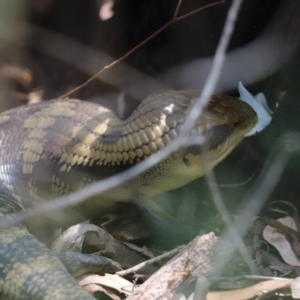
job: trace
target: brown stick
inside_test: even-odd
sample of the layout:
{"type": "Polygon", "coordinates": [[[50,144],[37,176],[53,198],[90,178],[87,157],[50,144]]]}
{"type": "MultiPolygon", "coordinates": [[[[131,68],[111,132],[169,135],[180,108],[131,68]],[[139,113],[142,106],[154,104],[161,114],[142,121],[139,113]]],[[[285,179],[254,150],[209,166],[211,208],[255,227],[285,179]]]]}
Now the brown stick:
{"type": "Polygon", "coordinates": [[[228,261],[232,254],[234,249],[233,245],[228,242],[223,241],[217,238],[213,233],[198,237],[191,242],[178,254],[153,275],[143,284],[134,291],[126,300],[143,300],[168,299],[177,288],[184,282],[190,282],[199,276],[207,276],[213,270],[214,274],[217,274],[220,270],[228,261]]]}
{"type": "Polygon", "coordinates": [[[225,0],[223,0],[210,4],[204,6],[200,8],[194,10],[183,15],[178,17],[178,13],[182,2],[182,0],[179,0],[177,5],[172,19],[154,33],[140,43],[129,51],[124,55],[103,68],[89,79],[87,81],[68,92],[59,97],[64,98],[68,97],[72,94],[86,86],[90,83],[106,70],[112,67],[125,59],[130,55],[147,43],[167,28],[177,22],[197,13],[201,11],[219,4],[225,3],[225,0]]]}

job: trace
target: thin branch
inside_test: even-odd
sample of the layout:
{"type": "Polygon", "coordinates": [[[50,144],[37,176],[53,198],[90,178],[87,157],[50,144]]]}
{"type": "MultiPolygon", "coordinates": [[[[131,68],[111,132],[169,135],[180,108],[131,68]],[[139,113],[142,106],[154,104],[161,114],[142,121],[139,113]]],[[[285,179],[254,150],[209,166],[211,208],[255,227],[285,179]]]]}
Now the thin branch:
{"type": "Polygon", "coordinates": [[[256,174],[257,173],[253,173],[249,178],[242,182],[240,182],[232,184],[227,184],[223,183],[225,184],[220,183],[214,184],[216,183],[212,184],[215,185],[219,187],[225,188],[229,188],[242,186],[247,184],[247,183],[251,182],[254,177],[256,174]]]}
{"type": "Polygon", "coordinates": [[[191,130],[200,114],[202,113],[204,107],[208,102],[210,98],[214,91],[220,76],[225,61],[226,51],[230,41],[231,36],[233,32],[235,23],[239,9],[243,0],[233,0],[232,4],[228,13],[219,44],[218,45],[213,61],[212,66],[200,96],[194,106],[184,124],[183,134],[187,134],[191,130]]]}
{"type": "Polygon", "coordinates": [[[280,277],[267,276],[259,275],[240,275],[242,276],[232,277],[221,277],[213,278],[215,283],[216,282],[221,281],[225,281],[236,282],[240,280],[248,280],[259,281],[276,280],[287,280],[286,278],[280,277]]]}
{"type": "Polygon", "coordinates": [[[182,0],[179,0],[176,7],[173,18],[174,19],[178,17],[179,10],[181,6],[182,2],[182,0]]]}
{"type": "MultiPolygon", "coordinates": [[[[225,61],[226,52],[234,27],[238,12],[242,4],[242,0],[234,0],[229,10],[220,41],[213,61],[212,68],[200,97],[199,97],[192,110],[189,116],[186,120],[184,124],[183,134],[187,134],[193,127],[199,115],[200,115],[215,89],[216,85],[221,74],[222,68],[225,61]]],[[[253,264],[248,252],[244,249],[241,237],[238,233],[238,231],[233,225],[226,208],[219,189],[216,185],[216,181],[213,172],[210,171],[209,160],[204,158],[204,166],[206,170],[206,180],[211,192],[214,204],[222,216],[222,219],[226,226],[229,234],[245,261],[248,262],[250,268],[254,273],[255,269],[255,265],[253,264]]]]}
{"type": "Polygon", "coordinates": [[[201,11],[206,9],[220,4],[225,3],[225,0],[220,1],[210,4],[204,6],[179,17],[177,17],[178,11],[180,7],[182,1],[180,0],[179,0],[173,18],[166,24],[159,29],[154,33],[140,43],[129,51],[124,55],[118,59],[107,65],[85,82],[72,90],[62,95],[60,98],[65,98],[76,92],[86,86],[94,80],[105,71],[110,68],[122,61],[128,57],[137,50],[154,38],[159,34],[172,25],[178,21],[182,20],[201,11]]]}
{"type": "Polygon", "coordinates": [[[220,213],[222,219],[227,229],[229,235],[234,244],[237,248],[239,252],[251,271],[255,274],[257,273],[257,269],[255,264],[254,264],[250,255],[246,248],[244,247],[241,235],[240,234],[238,228],[236,228],[234,223],[229,216],[230,215],[225,205],[221,195],[219,187],[215,184],[216,182],[213,170],[210,170],[209,163],[209,159],[204,159],[204,166],[207,171],[206,176],[206,181],[212,196],[212,199],[215,206],[220,213]]]}
{"type": "Polygon", "coordinates": [[[145,267],[161,261],[165,259],[173,256],[183,249],[184,247],[182,246],[180,247],[178,247],[160,255],[151,259],[145,261],[131,268],[124,270],[116,272],[118,275],[123,277],[136,272],[145,267]]]}
{"type": "MultiPolygon", "coordinates": [[[[266,163],[260,175],[257,179],[256,183],[253,187],[252,195],[246,197],[244,201],[245,205],[241,206],[241,214],[239,215],[239,219],[233,226],[238,229],[239,234],[241,237],[244,236],[253,216],[257,215],[262,208],[266,200],[274,189],[279,181],[284,170],[290,157],[290,153],[284,150],[282,152],[276,153],[275,157],[267,162],[266,163]]],[[[222,235],[226,238],[229,234],[228,230],[222,235]]]]}

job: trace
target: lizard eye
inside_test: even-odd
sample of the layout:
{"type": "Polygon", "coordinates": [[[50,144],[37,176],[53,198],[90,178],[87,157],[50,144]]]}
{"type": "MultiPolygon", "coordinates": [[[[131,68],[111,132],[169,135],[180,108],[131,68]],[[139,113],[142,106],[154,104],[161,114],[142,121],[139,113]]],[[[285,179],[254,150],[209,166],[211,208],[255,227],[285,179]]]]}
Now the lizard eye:
{"type": "Polygon", "coordinates": [[[189,159],[188,159],[184,157],[183,160],[184,163],[186,167],[191,167],[191,163],[190,163],[189,159]]]}

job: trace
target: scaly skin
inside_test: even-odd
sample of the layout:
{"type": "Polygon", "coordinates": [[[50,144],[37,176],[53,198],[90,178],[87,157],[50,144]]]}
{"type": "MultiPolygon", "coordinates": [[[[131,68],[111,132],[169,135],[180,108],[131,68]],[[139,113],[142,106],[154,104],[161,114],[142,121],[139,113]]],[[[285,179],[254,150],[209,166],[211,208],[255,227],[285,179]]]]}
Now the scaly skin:
{"type": "MultiPolygon", "coordinates": [[[[60,101],[52,101],[30,106],[25,106],[0,114],[0,204],[2,214],[28,209],[32,206],[78,189],[128,168],[163,148],[176,138],[180,132],[188,110],[198,93],[193,91],[170,91],[147,97],[127,120],[120,120],[109,110],[98,105],[73,99],[60,101]]],[[[0,295],[6,299],[84,299],[93,299],[85,293],[67,273],[57,258],[50,255],[47,249],[30,234],[24,226],[20,225],[0,231],[0,295]]],[[[108,192],[88,200],[81,205],[47,216],[50,222],[71,224],[114,207],[119,201],[130,201],[134,192],[143,195],[147,204],[149,198],[158,194],[181,186],[203,175],[204,170],[200,145],[193,145],[181,149],[138,177],[108,192]]],[[[203,135],[207,137],[210,163],[212,168],[227,156],[257,122],[256,114],[248,105],[237,99],[224,95],[214,95],[197,121],[190,135],[203,135]]],[[[36,218],[28,226],[32,231],[40,219],[36,218]]]]}

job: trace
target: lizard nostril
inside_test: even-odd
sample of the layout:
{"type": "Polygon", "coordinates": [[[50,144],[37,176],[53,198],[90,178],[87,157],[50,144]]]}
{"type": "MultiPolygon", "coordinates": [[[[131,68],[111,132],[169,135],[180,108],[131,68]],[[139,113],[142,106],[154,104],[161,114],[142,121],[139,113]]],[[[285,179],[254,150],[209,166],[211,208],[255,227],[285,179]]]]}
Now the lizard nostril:
{"type": "Polygon", "coordinates": [[[232,128],[236,128],[238,123],[239,122],[233,122],[231,125],[232,128]]]}

